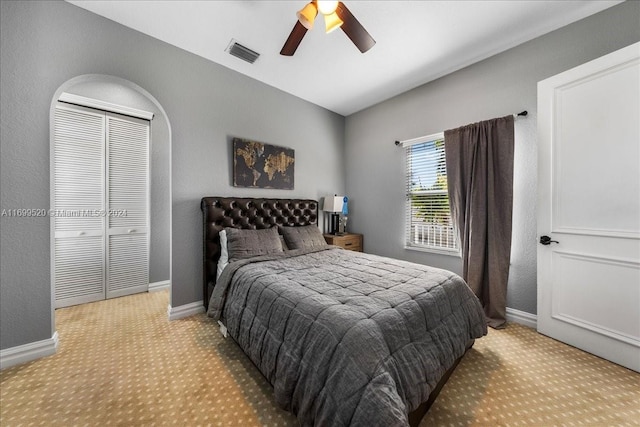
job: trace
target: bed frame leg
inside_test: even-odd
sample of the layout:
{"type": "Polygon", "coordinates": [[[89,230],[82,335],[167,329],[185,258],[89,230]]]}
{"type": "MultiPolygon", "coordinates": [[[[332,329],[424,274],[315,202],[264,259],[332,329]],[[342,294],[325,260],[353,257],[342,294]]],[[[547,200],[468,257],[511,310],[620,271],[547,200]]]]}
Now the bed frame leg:
{"type": "Polygon", "coordinates": [[[219,327],[220,327],[220,331],[224,338],[226,338],[228,337],[228,333],[227,328],[221,321],[218,321],[219,327]]]}

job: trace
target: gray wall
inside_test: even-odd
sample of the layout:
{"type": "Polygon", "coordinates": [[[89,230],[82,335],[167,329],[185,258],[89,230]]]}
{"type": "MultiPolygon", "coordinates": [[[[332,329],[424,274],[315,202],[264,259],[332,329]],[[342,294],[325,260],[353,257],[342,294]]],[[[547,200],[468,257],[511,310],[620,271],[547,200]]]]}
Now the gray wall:
{"type": "MultiPolygon", "coordinates": [[[[209,195],[231,195],[318,198],[326,194],[344,192],[344,118],[321,108],[62,1],[40,1],[16,2],[3,0],[0,5],[0,208],[49,208],[49,110],[55,91],[65,82],[74,77],[87,74],[103,74],[125,79],[138,85],[156,98],[164,109],[171,126],[172,243],[173,247],[171,306],[178,306],[201,300],[201,218],[199,203],[201,197],[209,195]],[[295,191],[237,189],[231,186],[230,140],[236,136],[294,148],[296,157],[295,191]]],[[[0,225],[0,350],[50,338],[55,327],[51,313],[49,218],[17,218],[1,217],[0,225]]]]}
{"type": "Polygon", "coordinates": [[[537,82],[558,73],[631,44],[640,40],[640,2],[628,1],[420,87],[346,118],[346,189],[350,199],[350,229],[364,234],[365,251],[449,269],[461,273],[461,258],[404,250],[404,160],[402,148],[396,147],[393,142],[431,134],[470,123],[527,110],[528,118],[516,121],[512,262],[508,288],[508,307],[530,313],[537,313],[536,254],[536,218],[537,152],[536,126],[537,82]]]}
{"type": "MultiPolygon", "coordinates": [[[[163,107],[172,126],[171,169],[172,203],[172,307],[201,300],[201,231],[199,201],[205,195],[230,195],[319,198],[327,194],[346,192],[350,197],[350,230],[365,233],[365,250],[460,271],[459,259],[406,251],[402,246],[404,192],[402,151],[393,145],[394,140],[420,136],[469,123],[527,109],[531,117],[517,123],[513,265],[509,288],[509,306],[528,312],[536,313],[535,255],[536,145],[536,81],[640,40],[640,3],[630,1],[455,73],[352,116],[345,118],[62,1],[15,2],[2,0],[0,8],[0,208],[49,208],[49,110],[55,91],[70,78],[87,74],[103,74],[129,80],[152,94],[163,107]],[[295,191],[237,189],[231,186],[230,142],[235,135],[296,149],[295,191]]],[[[54,330],[51,305],[49,218],[1,218],[0,223],[0,350],[50,338],[54,330]]]]}

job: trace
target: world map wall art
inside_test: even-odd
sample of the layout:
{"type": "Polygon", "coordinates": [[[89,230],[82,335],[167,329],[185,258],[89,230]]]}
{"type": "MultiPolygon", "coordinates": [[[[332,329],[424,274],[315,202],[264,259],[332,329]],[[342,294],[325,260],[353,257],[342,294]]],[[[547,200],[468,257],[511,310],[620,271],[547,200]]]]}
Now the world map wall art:
{"type": "Polygon", "coordinates": [[[294,189],[294,168],[295,158],[293,149],[266,144],[234,137],[233,142],[234,172],[233,177],[235,187],[267,188],[276,189],[294,189]]]}

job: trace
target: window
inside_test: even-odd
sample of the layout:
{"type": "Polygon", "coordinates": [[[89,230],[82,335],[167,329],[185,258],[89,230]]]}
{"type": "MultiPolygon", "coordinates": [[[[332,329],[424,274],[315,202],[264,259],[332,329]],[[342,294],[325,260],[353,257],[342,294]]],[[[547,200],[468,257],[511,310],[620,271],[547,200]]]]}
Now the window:
{"type": "Polygon", "coordinates": [[[418,249],[455,255],[459,253],[458,238],[451,219],[447,186],[444,140],[444,134],[440,133],[404,142],[406,161],[406,194],[407,194],[405,244],[407,249],[418,249]]]}

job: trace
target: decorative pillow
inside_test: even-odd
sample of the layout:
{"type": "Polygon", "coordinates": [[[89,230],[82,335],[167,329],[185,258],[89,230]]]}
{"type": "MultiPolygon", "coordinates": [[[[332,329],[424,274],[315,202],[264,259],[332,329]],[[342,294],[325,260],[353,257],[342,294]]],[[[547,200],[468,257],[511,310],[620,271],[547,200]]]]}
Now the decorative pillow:
{"type": "Polygon", "coordinates": [[[296,249],[328,246],[319,228],[315,225],[306,225],[308,226],[290,227],[281,227],[280,230],[284,238],[286,244],[289,249],[296,249]]]}
{"type": "Polygon", "coordinates": [[[226,228],[227,245],[229,260],[232,260],[273,253],[283,252],[283,248],[280,239],[277,228],[273,227],[268,229],[262,229],[254,230],[244,229],[226,228]]]}
{"type": "Polygon", "coordinates": [[[221,253],[217,266],[217,270],[216,279],[221,275],[223,269],[225,268],[229,261],[227,242],[226,230],[221,230],[219,233],[221,253]]]}

